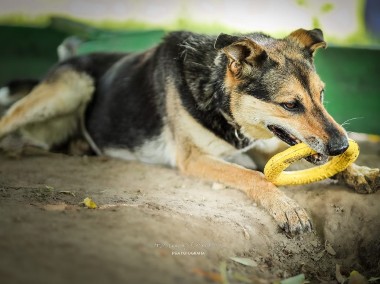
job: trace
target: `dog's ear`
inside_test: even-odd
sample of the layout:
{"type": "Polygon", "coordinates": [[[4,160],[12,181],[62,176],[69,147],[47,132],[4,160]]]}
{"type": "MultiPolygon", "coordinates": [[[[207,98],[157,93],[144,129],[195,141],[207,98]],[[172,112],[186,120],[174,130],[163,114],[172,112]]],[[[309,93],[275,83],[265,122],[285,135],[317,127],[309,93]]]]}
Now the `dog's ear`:
{"type": "Polygon", "coordinates": [[[222,33],[220,33],[217,38],[214,44],[214,48],[219,50],[220,49],[224,48],[230,45],[243,39],[243,37],[235,36],[222,33]]]}
{"type": "Polygon", "coordinates": [[[263,60],[267,57],[267,54],[263,48],[258,44],[252,40],[246,37],[238,36],[227,35],[222,33],[217,38],[214,45],[215,49],[222,49],[229,59],[240,63],[244,61],[252,63],[263,60]]]}
{"type": "Polygon", "coordinates": [[[328,44],[324,41],[323,32],[319,29],[308,30],[302,29],[298,29],[290,34],[287,38],[291,40],[295,41],[303,48],[307,49],[310,53],[312,56],[316,50],[320,48],[326,48],[328,44]]]}

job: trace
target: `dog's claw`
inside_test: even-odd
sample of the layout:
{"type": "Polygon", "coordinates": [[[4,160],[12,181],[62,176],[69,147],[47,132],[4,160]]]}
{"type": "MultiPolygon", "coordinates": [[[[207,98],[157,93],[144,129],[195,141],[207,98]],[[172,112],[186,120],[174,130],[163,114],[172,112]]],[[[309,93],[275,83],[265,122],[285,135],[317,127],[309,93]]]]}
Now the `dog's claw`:
{"type": "Polygon", "coordinates": [[[312,231],[312,224],[310,219],[308,215],[305,210],[300,207],[296,202],[289,198],[285,196],[281,196],[281,198],[277,200],[275,207],[270,210],[279,227],[287,233],[293,234],[297,234],[304,233],[312,231]]]}
{"type": "Polygon", "coordinates": [[[373,193],[380,189],[380,169],[373,169],[366,167],[353,164],[348,168],[344,171],[336,175],[335,178],[341,183],[353,188],[356,192],[361,193],[373,193]]]}

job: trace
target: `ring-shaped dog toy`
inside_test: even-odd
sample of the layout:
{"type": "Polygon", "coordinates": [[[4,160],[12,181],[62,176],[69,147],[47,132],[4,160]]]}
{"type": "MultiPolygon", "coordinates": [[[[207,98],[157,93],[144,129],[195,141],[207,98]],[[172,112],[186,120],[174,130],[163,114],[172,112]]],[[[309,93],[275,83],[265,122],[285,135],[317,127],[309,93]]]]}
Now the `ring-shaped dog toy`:
{"type": "Polygon", "coordinates": [[[293,163],[301,159],[317,153],[306,144],[302,143],[297,144],[280,153],[277,154],[268,161],[264,169],[264,173],[267,179],[274,184],[279,186],[284,185],[297,185],[315,182],[328,178],[344,170],[352,163],[356,160],[359,154],[359,145],[354,141],[349,138],[349,147],[345,152],[337,156],[332,157],[326,164],[303,170],[293,171],[283,171],[293,163]]]}

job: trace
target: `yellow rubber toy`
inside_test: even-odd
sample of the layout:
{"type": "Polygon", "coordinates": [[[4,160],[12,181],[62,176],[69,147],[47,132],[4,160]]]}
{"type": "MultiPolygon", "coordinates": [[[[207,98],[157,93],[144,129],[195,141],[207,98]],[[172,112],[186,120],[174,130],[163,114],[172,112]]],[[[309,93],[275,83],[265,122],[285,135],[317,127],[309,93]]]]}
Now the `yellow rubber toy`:
{"type": "Polygon", "coordinates": [[[264,169],[264,173],[268,180],[274,184],[279,186],[284,185],[297,185],[315,182],[328,178],[344,170],[352,163],[356,160],[359,154],[359,147],[357,143],[350,139],[348,149],[343,153],[337,156],[332,157],[326,164],[303,170],[295,171],[283,171],[294,162],[306,157],[317,153],[307,145],[304,143],[299,143],[272,157],[267,163],[264,169]]]}

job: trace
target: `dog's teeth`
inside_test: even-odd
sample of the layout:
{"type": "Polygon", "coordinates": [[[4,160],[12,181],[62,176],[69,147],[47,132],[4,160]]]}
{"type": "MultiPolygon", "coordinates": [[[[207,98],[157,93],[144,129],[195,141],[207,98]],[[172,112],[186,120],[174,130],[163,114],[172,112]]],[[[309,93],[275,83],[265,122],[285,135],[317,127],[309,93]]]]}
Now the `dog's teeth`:
{"type": "Polygon", "coordinates": [[[299,143],[300,143],[300,140],[293,135],[289,134],[288,133],[290,139],[291,138],[294,142],[299,143]]]}
{"type": "Polygon", "coordinates": [[[311,157],[316,161],[321,161],[321,155],[318,153],[311,155],[311,157]]]}

